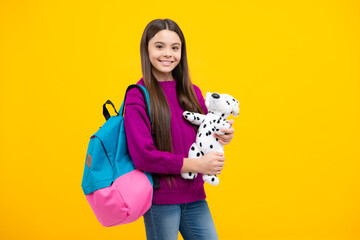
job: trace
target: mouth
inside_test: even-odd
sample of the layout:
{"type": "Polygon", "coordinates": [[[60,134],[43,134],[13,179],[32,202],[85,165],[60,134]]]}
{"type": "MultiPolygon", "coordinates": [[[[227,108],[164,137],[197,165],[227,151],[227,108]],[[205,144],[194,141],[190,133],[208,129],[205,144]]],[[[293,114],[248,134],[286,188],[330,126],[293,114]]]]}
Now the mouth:
{"type": "Polygon", "coordinates": [[[175,61],[164,60],[159,60],[159,62],[163,63],[161,64],[165,66],[169,66],[175,61]]]}

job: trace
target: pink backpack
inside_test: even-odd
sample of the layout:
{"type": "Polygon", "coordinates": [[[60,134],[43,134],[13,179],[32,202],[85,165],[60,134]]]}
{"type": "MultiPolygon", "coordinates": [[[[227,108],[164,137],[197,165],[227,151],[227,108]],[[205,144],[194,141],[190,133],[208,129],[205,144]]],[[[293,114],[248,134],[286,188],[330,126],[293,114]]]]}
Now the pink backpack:
{"type": "Polygon", "coordinates": [[[106,121],[102,127],[92,136],[91,136],[86,156],[85,165],[82,183],[82,187],[87,200],[98,220],[103,226],[108,227],[133,222],[142,216],[151,207],[153,192],[153,180],[151,174],[136,169],[133,163],[128,150],[124,125],[124,105],[127,91],[135,86],[140,89],[147,103],[147,113],[151,122],[149,99],[148,93],[143,86],[134,84],[129,86],[125,94],[125,97],[120,110],[121,115],[118,114],[113,104],[109,100],[104,104],[103,111],[106,121]],[[106,104],[111,104],[114,108],[117,115],[111,116],[106,108],[106,104]]]}

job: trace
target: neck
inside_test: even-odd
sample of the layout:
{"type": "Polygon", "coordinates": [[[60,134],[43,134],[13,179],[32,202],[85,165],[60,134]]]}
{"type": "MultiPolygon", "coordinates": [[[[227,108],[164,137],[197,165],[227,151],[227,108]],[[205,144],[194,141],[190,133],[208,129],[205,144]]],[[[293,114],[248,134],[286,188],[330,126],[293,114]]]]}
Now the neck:
{"type": "Polygon", "coordinates": [[[173,81],[174,79],[172,75],[172,72],[166,73],[161,73],[153,70],[152,72],[156,79],[160,82],[169,81],[173,81]]]}

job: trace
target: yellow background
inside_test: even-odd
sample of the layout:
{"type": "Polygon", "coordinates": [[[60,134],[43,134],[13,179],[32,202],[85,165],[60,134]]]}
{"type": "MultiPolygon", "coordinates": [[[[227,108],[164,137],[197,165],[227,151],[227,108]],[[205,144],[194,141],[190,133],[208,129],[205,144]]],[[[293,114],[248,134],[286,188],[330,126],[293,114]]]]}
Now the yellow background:
{"type": "Polygon", "coordinates": [[[231,94],[240,101],[240,116],[235,119],[236,134],[231,145],[225,147],[226,164],[217,187],[206,186],[208,199],[220,239],[259,239],[290,240],[335,239],[339,240],[360,239],[360,150],[359,106],[360,56],[360,5],[358,1],[343,0],[332,1],[180,1],[1,1],[0,2],[0,215],[0,239],[145,239],[145,232],[142,219],[132,224],[105,229],[98,223],[80,188],[89,137],[103,124],[102,105],[109,98],[119,107],[127,85],[137,82],[141,77],[140,52],[139,48],[141,35],[147,23],[156,18],[169,18],[177,22],[183,31],[187,42],[190,72],[193,82],[201,88],[204,95],[207,91],[231,94]]]}

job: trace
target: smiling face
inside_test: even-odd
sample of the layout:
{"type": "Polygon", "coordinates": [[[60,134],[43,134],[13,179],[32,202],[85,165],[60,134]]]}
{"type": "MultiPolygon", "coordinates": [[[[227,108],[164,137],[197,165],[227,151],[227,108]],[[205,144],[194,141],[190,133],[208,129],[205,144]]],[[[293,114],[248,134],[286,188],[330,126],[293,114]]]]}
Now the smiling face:
{"type": "Polygon", "coordinates": [[[169,81],[174,79],[171,73],[174,68],[178,65],[181,59],[181,41],[177,33],[173,31],[167,30],[161,30],[151,39],[148,44],[149,58],[152,65],[152,71],[156,78],[160,81],[169,81]]]}

